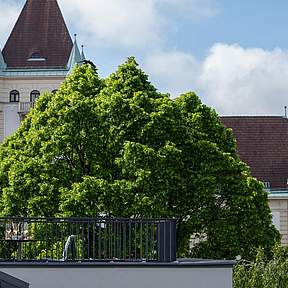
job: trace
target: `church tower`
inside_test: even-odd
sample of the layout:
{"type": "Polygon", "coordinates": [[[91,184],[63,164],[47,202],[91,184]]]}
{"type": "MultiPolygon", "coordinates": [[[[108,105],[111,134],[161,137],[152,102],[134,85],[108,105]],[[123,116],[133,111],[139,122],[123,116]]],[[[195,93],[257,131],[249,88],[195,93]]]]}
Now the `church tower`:
{"type": "Polygon", "coordinates": [[[28,112],[33,105],[38,96],[45,91],[55,91],[75,64],[83,60],[84,54],[80,52],[76,40],[72,41],[58,4],[56,0],[26,0],[24,7],[2,51],[0,49],[0,141],[15,131],[18,127],[21,120],[28,112]]]}

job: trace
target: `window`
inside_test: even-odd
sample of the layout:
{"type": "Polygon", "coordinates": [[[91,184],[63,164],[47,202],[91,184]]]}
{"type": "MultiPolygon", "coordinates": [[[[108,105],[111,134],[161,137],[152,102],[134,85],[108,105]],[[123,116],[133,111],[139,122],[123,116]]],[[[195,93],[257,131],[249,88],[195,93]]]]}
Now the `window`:
{"type": "Polygon", "coordinates": [[[28,57],[28,61],[43,61],[47,60],[39,53],[41,52],[33,52],[30,57],[29,59],[28,57]]]}
{"type": "Polygon", "coordinates": [[[12,90],[10,93],[10,102],[19,102],[19,100],[20,96],[19,91],[15,90],[12,90]]]}
{"type": "Polygon", "coordinates": [[[266,181],[264,183],[263,181],[264,187],[264,189],[270,189],[271,187],[270,182],[266,181]]]}
{"type": "Polygon", "coordinates": [[[36,99],[40,96],[40,92],[37,90],[33,90],[30,94],[30,102],[35,102],[36,99]]]}
{"type": "Polygon", "coordinates": [[[31,54],[30,58],[36,59],[37,58],[43,58],[40,54],[39,52],[35,52],[31,54]]]}

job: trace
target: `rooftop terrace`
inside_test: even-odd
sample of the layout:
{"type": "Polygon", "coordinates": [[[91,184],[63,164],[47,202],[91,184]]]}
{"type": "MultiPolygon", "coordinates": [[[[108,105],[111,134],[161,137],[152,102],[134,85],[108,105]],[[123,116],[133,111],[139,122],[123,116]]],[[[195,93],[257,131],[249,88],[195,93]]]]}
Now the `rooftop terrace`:
{"type": "Polygon", "coordinates": [[[171,262],[176,260],[176,224],[174,220],[160,219],[134,219],[88,218],[0,218],[0,262],[100,262],[118,262],[171,262]]]}

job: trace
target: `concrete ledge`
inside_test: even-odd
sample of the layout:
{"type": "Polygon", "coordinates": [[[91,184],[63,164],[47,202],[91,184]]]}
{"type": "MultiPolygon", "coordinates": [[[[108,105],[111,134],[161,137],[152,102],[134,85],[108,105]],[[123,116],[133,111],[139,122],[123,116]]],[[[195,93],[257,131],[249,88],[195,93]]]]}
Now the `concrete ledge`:
{"type": "Polygon", "coordinates": [[[49,261],[45,262],[41,261],[35,261],[31,262],[27,261],[4,262],[0,262],[0,268],[13,268],[24,267],[31,268],[29,267],[40,268],[56,267],[63,268],[82,268],[86,267],[95,268],[119,267],[140,268],[155,268],[153,267],[162,268],[160,267],[167,268],[171,267],[176,268],[181,268],[188,267],[186,268],[206,267],[217,268],[230,267],[232,268],[236,263],[236,261],[228,260],[220,260],[198,259],[179,259],[173,262],[169,262],[139,261],[129,261],[125,262],[121,261],[77,261],[79,262],[71,261],[64,262],[54,261],[49,261]]]}

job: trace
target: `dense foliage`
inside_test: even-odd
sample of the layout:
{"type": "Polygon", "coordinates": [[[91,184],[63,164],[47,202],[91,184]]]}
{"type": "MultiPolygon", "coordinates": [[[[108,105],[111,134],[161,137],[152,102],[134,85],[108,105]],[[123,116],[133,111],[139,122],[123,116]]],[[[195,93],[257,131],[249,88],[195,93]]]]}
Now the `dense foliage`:
{"type": "Polygon", "coordinates": [[[241,262],[235,267],[234,271],[234,275],[233,279],[235,288],[286,288],[288,285],[288,252],[287,248],[280,247],[276,247],[274,251],[273,258],[269,260],[265,256],[263,250],[259,250],[255,262],[251,263],[241,262]]]}
{"type": "Polygon", "coordinates": [[[5,141],[0,150],[0,176],[1,214],[13,216],[93,216],[102,215],[124,217],[171,217],[177,219],[177,236],[180,256],[189,254],[188,241],[192,235],[197,238],[204,238],[192,249],[192,256],[227,258],[233,258],[239,254],[247,258],[253,257],[256,247],[264,247],[268,252],[279,236],[271,222],[271,216],[267,201],[267,196],[260,183],[250,176],[248,168],[237,156],[235,142],[229,129],[224,128],[214,110],[204,105],[194,93],[187,93],[173,100],[166,94],[161,94],[148,82],[148,78],[139,67],[132,57],[105,80],[99,79],[96,69],[88,65],[79,66],[65,81],[56,94],[46,93],[38,99],[35,107],[27,116],[16,133],[5,141]]]}

